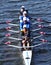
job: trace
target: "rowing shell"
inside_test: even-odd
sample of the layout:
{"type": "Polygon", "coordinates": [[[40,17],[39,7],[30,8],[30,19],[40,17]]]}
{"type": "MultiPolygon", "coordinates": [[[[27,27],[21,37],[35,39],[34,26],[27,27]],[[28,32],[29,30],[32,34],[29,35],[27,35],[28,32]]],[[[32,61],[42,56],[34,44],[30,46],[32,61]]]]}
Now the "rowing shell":
{"type": "Polygon", "coordinates": [[[27,51],[23,51],[23,57],[25,65],[30,65],[31,63],[32,54],[32,50],[25,50],[27,51]]]}

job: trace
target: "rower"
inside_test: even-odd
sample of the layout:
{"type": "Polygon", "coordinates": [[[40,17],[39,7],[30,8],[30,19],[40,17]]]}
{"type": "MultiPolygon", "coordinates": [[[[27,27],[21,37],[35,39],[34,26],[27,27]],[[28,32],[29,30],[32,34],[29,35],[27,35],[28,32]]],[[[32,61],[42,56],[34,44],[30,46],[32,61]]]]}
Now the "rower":
{"type": "Polygon", "coordinates": [[[25,11],[25,6],[21,6],[20,13],[22,13],[23,16],[23,12],[25,11]]]}
{"type": "Polygon", "coordinates": [[[24,38],[22,41],[22,42],[24,49],[26,49],[25,46],[28,46],[29,48],[30,42],[30,22],[26,20],[28,19],[24,18],[23,19],[24,25],[23,26],[23,30],[22,30],[24,38]]]}
{"type": "Polygon", "coordinates": [[[20,23],[21,22],[23,22],[23,17],[28,17],[28,10],[26,10],[24,6],[21,6],[19,18],[20,23]]]}
{"type": "MultiPolygon", "coordinates": [[[[24,36],[23,30],[25,25],[29,31],[30,31],[30,22],[28,18],[24,17],[23,20],[24,21],[20,23],[20,25],[21,35],[24,36]]],[[[30,32],[29,32],[29,33],[30,33],[30,32]]]]}
{"type": "Polygon", "coordinates": [[[25,11],[23,13],[23,18],[26,17],[28,19],[30,19],[28,15],[28,13],[29,12],[25,11]]]}
{"type": "Polygon", "coordinates": [[[23,21],[23,17],[27,17],[27,19],[31,19],[31,17],[29,17],[28,9],[27,11],[24,6],[21,6],[20,15],[19,16],[20,26],[23,21]]]}
{"type": "MultiPolygon", "coordinates": [[[[25,7],[23,6],[21,6],[19,18],[20,24],[20,32],[21,30],[22,32],[23,26],[23,12],[25,11],[25,7]]],[[[24,33],[22,33],[21,31],[21,35],[24,33]]]]}
{"type": "Polygon", "coordinates": [[[22,13],[23,16],[23,12],[26,11],[28,15],[28,10],[25,9],[25,6],[21,6],[20,13],[22,13]]]}
{"type": "MultiPolygon", "coordinates": [[[[25,11],[24,10],[23,15],[20,19],[20,27],[21,35],[23,35],[23,30],[22,32],[23,28],[24,23],[25,24],[29,24],[30,26],[30,21],[28,16],[27,18],[27,12],[25,11]]],[[[28,26],[27,25],[27,27],[28,27],[28,26]]]]}
{"type": "Polygon", "coordinates": [[[23,20],[22,19],[24,15],[27,16],[28,16],[28,10],[25,9],[25,6],[21,6],[19,18],[19,20],[23,20]],[[25,11],[25,12],[24,13],[24,11],[25,11]]]}
{"type": "Polygon", "coordinates": [[[30,29],[30,22],[28,18],[27,17],[23,17],[23,23],[24,23],[23,28],[26,32],[27,30],[29,34],[30,32],[29,33],[30,29]]]}
{"type": "Polygon", "coordinates": [[[29,49],[29,48],[25,48],[25,46],[29,46],[28,47],[30,46],[30,36],[27,28],[25,26],[23,29],[24,35],[24,39],[23,37],[22,43],[24,50],[29,49]]]}
{"type": "Polygon", "coordinates": [[[29,14],[28,10],[25,10],[23,13],[23,17],[26,17],[31,20],[33,18],[29,16],[29,14]]]}
{"type": "Polygon", "coordinates": [[[21,6],[19,18],[20,23],[21,22],[23,22],[23,12],[25,11],[25,7],[23,6],[21,6]]]}
{"type": "Polygon", "coordinates": [[[25,11],[25,7],[23,6],[21,6],[19,18],[20,22],[22,22],[23,18],[23,12],[25,11]]]}

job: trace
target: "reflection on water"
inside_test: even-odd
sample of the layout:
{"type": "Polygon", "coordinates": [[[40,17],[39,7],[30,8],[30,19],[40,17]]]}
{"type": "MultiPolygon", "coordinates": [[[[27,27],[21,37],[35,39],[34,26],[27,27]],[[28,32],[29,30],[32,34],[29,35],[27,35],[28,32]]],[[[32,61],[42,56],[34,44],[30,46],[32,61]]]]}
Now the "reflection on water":
{"type": "MultiPolygon", "coordinates": [[[[29,10],[30,16],[32,16],[34,18],[38,18],[38,17],[42,18],[47,21],[51,23],[51,1],[49,0],[33,0],[35,1],[29,0],[1,0],[0,5],[0,22],[4,22],[8,20],[13,20],[14,19],[13,23],[14,22],[18,24],[19,24],[18,21],[14,20],[17,19],[18,19],[19,11],[21,6],[24,5],[26,8],[27,9],[29,10]]],[[[7,30],[5,28],[11,25],[4,24],[0,24],[0,65],[24,65],[23,62],[22,55],[22,51],[21,53],[20,49],[10,47],[6,45],[3,44],[7,41],[12,41],[12,44],[17,45],[19,45],[20,41],[13,40],[9,39],[8,40],[5,36],[6,33],[11,33],[12,35],[12,37],[17,37],[20,35],[18,34],[14,34],[16,33],[12,34],[12,32],[5,31],[7,30]]],[[[51,44],[49,44],[46,43],[46,44],[33,48],[33,52],[31,65],[50,65],[51,63],[51,44]]],[[[50,43],[51,41],[51,26],[50,28],[46,27],[48,28],[43,28],[38,31],[32,32],[32,35],[35,36],[39,35],[39,33],[37,32],[43,31],[47,33],[50,33],[48,36],[48,34],[37,39],[36,38],[32,44],[35,45],[35,41],[37,45],[38,44],[41,43],[39,44],[43,43],[38,40],[42,38],[49,40],[47,41],[50,43]]],[[[32,29],[34,29],[38,28],[37,25],[32,25],[32,29]]],[[[17,26],[16,29],[16,30],[19,30],[17,26]]],[[[13,30],[15,30],[15,28],[12,27],[13,30]]],[[[45,23],[42,25],[46,24],[45,25],[49,23],[45,23]]],[[[34,22],[33,20],[32,24],[34,22]]]]}

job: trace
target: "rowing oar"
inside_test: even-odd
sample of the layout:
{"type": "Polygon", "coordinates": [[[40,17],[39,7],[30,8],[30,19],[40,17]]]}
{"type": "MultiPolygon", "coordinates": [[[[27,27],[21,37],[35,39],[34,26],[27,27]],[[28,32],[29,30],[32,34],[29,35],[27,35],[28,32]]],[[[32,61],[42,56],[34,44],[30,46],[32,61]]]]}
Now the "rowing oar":
{"type": "Polygon", "coordinates": [[[13,27],[14,29],[14,26],[10,27],[10,26],[5,28],[1,28],[0,31],[4,32],[2,31],[7,31],[15,33],[19,33],[20,31],[11,30],[13,27]]]}
{"type": "Polygon", "coordinates": [[[49,33],[41,31],[42,32],[38,32],[42,35],[51,35],[51,33],[49,33]]]}
{"type": "Polygon", "coordinates": [[[2,37],[8,37],[12,35],[13,34],[8,33],[6,34],[2,35],[4,34],[0,35],[0,39],[2,37]]]}
{"type": "MultiPolygon", "coordinates": [[[[15,19],[11,21],[9,20],[5,22],[0,22],[0,24],[8,24],[14,22],[15,22],[15,20],[15,19]]],[[[19,19],[16,20],[17,21],[19,21],[19,19]]],[[[35,20],[37,20],[36,18],[35,20]]]]}
{"type": "Polygon", "coordinates": [[[8,26],[10,27],[1,28],[0,31],[1,32],[8,32],[6,31],[11,30],[12,27],[8,26]]]}
{"type": "Polygon", "coordinates": [[[16,40],[10,40],[12,41],[7,41],[3,44],[9,44],[17,42],[16,40]]]}
{"type": "MultiPolygon", "coordinates": [[[[42,19],[38,18],[37,20],[36,18],[37,22],[32,23],[32,24],[36,25],[34,24],[40,23],[44,23],[42,19]]],[[[37,26],[42,27],[50,27],[51,26],[50,22],[48,25],[42,25],[40,24],[37,26]]],[[[19,26],[19,24],[13,24],[8,21],[7,20],[7,24],[13,26],[19,26]]]]}
{"type": "Polygon", "coordinates": [[[11,23],[11,21],[8,21],[4,22],[0,22],[0,24],[4,24],[11,23]]]}
{"type": "MultiPolygon", "coordinates": [[[[0,38],[3,37],[9,37],[15,34],[15,33],[8,33],[6,34],[0,34],[0,38]]],[[[18,33],[16,33],[16,34],[17,34],[18,33]]]]}
{"type": "MultiPolygon", "coordinates": [[[[31,18],[31,20],[35,20],[39,22],[48,22],[49,24],[49,22],[40,18],[31,18]]],[[[0,24],[7,24],[13,22],[14,22],[16,21],[14,20],[19,21],[19,19],[15,19],[11,21],[9,20],[5,22],[0,22],[0,24]]]]}
{"type": "MultiPolygon", "coordinates": [[[[49,21],[47,21],[41,18],[30,18],[30,20],[33,20],[41,22],[45,22],[49,23],[49,21]]],[[[12,22],[16,21],[14,20],[19,21],[19,19],[18,19],[13,19],[12,22]]]]}
{"type": "Polygon", "coordinates": [[[19,33],[20,31],[11,30],[12,27],[6,27],[6,30],[13,33],[19,33]]]}
{"type": "Polygon", "coordinates": [[[0,29],[1,30],[10,30],[11,29],[10,25],[9,27],[3,28],[0,29]]]}
{"type": "MultiPolygon", "coordinates": [[[[15,41],[10,42],[12,41],[8,41],[3,44],[10,44],[14,42],[15,41]]],[[[48,42],[48,40],[42,39],[39,40],[42,42],[48,42]]]]}
{"type": "MultiPolygon", "coordinates": [[[[9,39],[21,41],[23,39],[19,38],[15,38],[10,36],[10,34],[5,36],[9,39]]],[[[31,38],[31,42],[32,41],[42,36],[44,35],[40,35],[32,38],[34,39],[32,40],[31,38]]]]}
{"type": "Polygon", "coordinates": [[[8,20],[5,22],[0,22],[0,24],[7,24],[12,22],[19,21],[19,19],[15,19],[13,20],[8,20]]]}
{"type": "MultiPolygon", "coordinates": [[[[37,44],[33,46],[28,46],[30,47],[25,46],[25,48],[34,48],[40,46],[44,44],[45,44],[47,43],[40,43],[42,44],[37,44]]],[[[22,48],[24,47],[20,46],[10,45],[7,44],[8,46],[21,49],[22,48]]],[[[48,42],[47,44],[50,44],[51,44],[51,43],[48,42]]]]}
{"type": "MultiPolygon", "coordinates": [[[[21,31],[15,31],[10,29],[14,26],[10,27],[10,26],[5,28],[1,28],[0,30],[6,31],[5,30],[16,33],[19,33],[21,31]]],[[[42,28],[37,28],[39,29],[31,30],[33,32],[41,29],[42,28]]]]}
{"type": "MultiPolygon", "coordinates": [[[[35,46],[29,46],[30,48],[34,48],[39,46],[43,44],[51,44],[51,43],[46,40],[47,41],[43,40],[42,42],[44,43],[33,45],[35,46]]],[[[4,43],[11,47],[19,48],[23,48],[23,46],[21,46],[9,45],[12,43],[9,41],[4,43]]],[[[24,47],[29,48],[27,46],[24,47]]]]}
{"type": "MultiPolygon", "coordinates": [[[[9,30],[11,29],[11,27],[7,27],[6,30],[10,31],[10,32],[14,32],[12,34],[9,33],[5,35],[2,35],[0,37],[3,37],[5,36],[8,37],[15,34],[15,33],[19,33],[20,31],[9,30]]],[[[34,37],[35,40],[36,38],[41,37],[42,35],[51,35],[51,33],[47,33],[42,31],[41,32],[39,32],[41,34],[40,36],[36,36],[36,37],[34,37]]],[[[31,31],[36,31],[40,29],[36,29],[31,31]]],[[[41,29],[41,28],[40,28],[41,29]]]]}
{"type": "Polygon", "coordinates": [[[50,23],[50,22],[40,18],[37,18],[37,21],[40,22],[50,23]]]}
{"type": "MultiPolygon", "coordinates": [[[[37,32],[41,34],[40,36],[35,37],[33,38],[37,38],[41,36],[42,35],[51,35],[51,33],[49,33],[41,31],[42,32],[37,32]]],[[[10,30],[10,26],[9,28],[6,28],[10,33],[11,31],[13,36],[15,33],[19,33],[21,31],[18,31],[10,30]]],[[[2,34],[0,37],[4,37],[5,35],[3,36],[2,34]]],[[[37,29],[35,30],[33,31],[35,31],[39,30],[37,29]]],[[[7,34],[6,35],[11,35],[9,34],[11,33],[7,34]]]]}
{"type": "Polygon", "coordinates": [[[12,44],[10,43],[12,42],[8,41],[3,44],[12,44]]]}
{"type": "Polygon", "coordinates": [[[35,20],[39,22],[43,22],[50,23],[50,22],[45,20],[41,18],[31,18],[31,20],[35,20]]]}
{"type": "MultiPolygon", "coordinates": [[[[9,30],[13,27],[16,26],[20,26],[16,24],[13,24],[9,23],[9,25],[13,26],[11,27],[1,28],[0,30],[9,30]]],[[[51,25],[50,24],[46,25],[43,25],[39,24],[38,27],[41,28],[51,28],[51,25]]],[[[37,22],[33,23],[36,24],[37,24],[37,22]]],[[[32,31],[34,31],[33,29],[32,31]]],[[[38,29],[37,28],[37,30],[38,30],[38,29]]]]}
{"type": "Polygon", "coordinates": [[[49,25],[38,25],[39,28],[51,28],[51,24],[47,24],[49,25]]]}
{"type": "MultiPolygon", "coordinates": [[[[34,18],[36,19],[32,19],[36,21],[35,22],[31,24],[35,24],[34,25],[38,23],[41,23],[39,24],[47,22],[50,24],[42,27],[46,27],[51,26],[51,24],[47,21],[44,20],[40,18],[36,18],[38,19],[34,18]]],[[[7,23],[7,24],[15,26],[20,26],[15,24],[10,24],[10,22],[7,23]]]]}

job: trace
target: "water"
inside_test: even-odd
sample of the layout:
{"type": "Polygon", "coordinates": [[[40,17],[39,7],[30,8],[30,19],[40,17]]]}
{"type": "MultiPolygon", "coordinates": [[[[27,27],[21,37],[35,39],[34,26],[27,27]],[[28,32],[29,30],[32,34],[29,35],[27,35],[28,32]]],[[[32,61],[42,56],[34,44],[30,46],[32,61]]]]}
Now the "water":
{"type": "MultiPolygon", "coordinates": [[[[1,0],[0,3],[0,22],[4,22],[10,20],[10,21],[14,19],[14,20],[13,22],[20,23],[16,21],[15,19],[18,19],[19,15],[18,17],[20,8],[23,4],[26,8],[26,10],[27,8],[29,12],[31,17],[35,18],[39,18],[39,17],[49,22],[50,22],[50,23],[45,23],[45,22],[41,25],[51,24],[51,6],[51,0],[1,0]]],[[[12,37],[14,37],[18,38],[19,36],[19,34],[15,34],[11,32],[6,31],[5,28],[11,25],[5,24],[0,24],[0,65],[24,65],[22,55],[22,51],[21,53],[20,49],[15,48],[7,46],[8,45],[5,45],[3,44],[9,40],[10,41],[12,41],[12,44],[17,45],[20,45],[18,44],[19,42],[20,41],[12,40],[11,40],[5,37],[6,32],[7,33],[11,33],[12,35],[12,37]]],[[[43,38],[49,41],[45,44],[34,48],[33,47],[33,52],[31,65],[51,65],[51,44],[47,44],[50,43],[51,43],[51,26],[50,28],[46,27],[48,28],[43,28],[37,31],[33,32],[32,33],[32,37],[36,36],[35,37],[38,35],[41,35],[37,32],[43,31],[47,33],[50,33],[50,35],[46,35],[38,38],[32,41],[34,42],[31,44],[35,45],[35,42],[37,44],[41,43],[39,44],[43,43],[38,40],[43,38]]],[[[32,29],[34,29],[38,28],[37,25],[32,25],[32,29]]],[[[12,27],[12,30],[14,30],[16,29],[12,27]]],[[[18,26],[16,30],[19,30],[19,28],[18,26]]]]}

